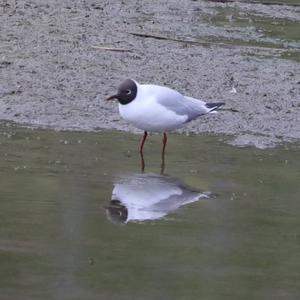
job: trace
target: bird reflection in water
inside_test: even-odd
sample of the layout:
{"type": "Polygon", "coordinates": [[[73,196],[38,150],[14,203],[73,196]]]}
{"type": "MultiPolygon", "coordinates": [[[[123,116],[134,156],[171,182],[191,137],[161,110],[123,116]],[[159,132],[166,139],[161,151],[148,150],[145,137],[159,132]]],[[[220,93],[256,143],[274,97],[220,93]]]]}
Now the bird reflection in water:
{"type": "Polygon", "coordinates": [[[141,174],[136,174],[118,179],[114,184],[111,201],[106,209],[107,215],[109,220],[114,223],[143,222],[143,221],[160,219],[182,206],[202,199],[209,198],[211,193],[207,191],[202,191],[196,190],[187,186],[177,179],[165,175],[161,175],[150,173],[145,173],[141,174]]]}

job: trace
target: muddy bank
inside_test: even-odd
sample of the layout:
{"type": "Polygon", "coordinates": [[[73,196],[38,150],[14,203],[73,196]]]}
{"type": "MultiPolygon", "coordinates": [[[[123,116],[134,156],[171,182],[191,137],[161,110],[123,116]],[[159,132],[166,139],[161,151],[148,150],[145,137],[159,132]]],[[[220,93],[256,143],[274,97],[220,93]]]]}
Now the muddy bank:
{"type": "Polygon", "coordinates": [[[57,129],[98,130],[106,128],[138,132],[119,118],[116,104],[104,102],[105,97],[113,92],[124,78],[133,78],[142,83],[152,83],[171,86],[184,94],[210,101],[224,101],[228,107],[235,108],[238,112],[225,112],[204,117],[189,124],[182,132],[231,134],[235,136],[233,143],[239,145],[253,144],[259,147],[272,146],[278,142],[300,139],[300,62],[282,59],[282,55],[299,55],[299,40],[293,36],[293,30],[299,32],[300,9],[296,6],[272,5],[233,3],[227,4],[204,1],[170,1],[168,5],[163,5],[158,1],[129,1],[125,3],[114,1],[66,1],[18,1],[15,6],[6,2],[0,5],[0,119],[26,124],[57,129]],[[254,25],[264,17],[267,23],[273,15],[279,23],[290,25],[289,37],[275,36],[254,25]],[[105,51],[92,46],[116,47],[131,50],[123,52],[105,51]],[[162,39],[137,36],[131,33],[144,33],[166,37],[162,39]]]}

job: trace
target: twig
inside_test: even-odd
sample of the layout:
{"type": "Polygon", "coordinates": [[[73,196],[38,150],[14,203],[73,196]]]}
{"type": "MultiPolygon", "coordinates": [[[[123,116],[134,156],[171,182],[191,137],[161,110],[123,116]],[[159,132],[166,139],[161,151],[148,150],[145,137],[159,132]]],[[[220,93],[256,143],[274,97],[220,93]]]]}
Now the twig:
{"type": "Polygon", "coordinates": [[[160,40],[168,40],[177,41],[177,39],[170,38],[163,36],[159,35],[147,34],[143,33],[139,33],[129,32],[129,34],[140,37],[148,38],[152,38],[160,40]]]}
{"type": "Polygon", "coordinates": [[[99,46],[92,45],[91,47],[95,49],[106,51],[124,52],[130,52],[133,51],[129,49],[119,48],[109,47],[99,46]]]}
{"type": "Polygon", "coordinates": [[[167,40],[171,41],[187,43],[196,44],[210,44],[212,43],[206,42],[194,41],[181,39],[177,38],[172,38],[164,36],[154,34],[138,33],[133,32],[129,32],[129,34],[140,37],[147,38],[151,38],[159,40],[167,40]]]}

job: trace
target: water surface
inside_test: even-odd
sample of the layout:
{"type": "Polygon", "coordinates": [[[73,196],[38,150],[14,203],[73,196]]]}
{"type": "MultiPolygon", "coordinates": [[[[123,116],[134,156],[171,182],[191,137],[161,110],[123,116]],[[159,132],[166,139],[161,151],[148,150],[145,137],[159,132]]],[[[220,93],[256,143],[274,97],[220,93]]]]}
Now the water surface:
{"type": "MultiPolygon", "coordinates": [[[[165,176],[160,187],[162,192],[170,190],[170,184],[184,185],[190,191],[207,191],[211,193],[209,197],[179,205],[158,218],[120,222],[112,222],[107,213],[115,184],[122,178],[141,176],[137,148],[139,136],[117,132],[85,133],[58,132],[20,128],[10,125],[3,125],[0,130],[0,181],[0,292],[4,299],[153,299],[158,297],[166,299],[298,299],[300,295],[300,189],[299,185],[300,171],[299,146],[287,145],[271,150],[259,150],[252,148],[235,148],[224,143],[225,137],[188,136],[170,135],[167,151],[165,176]]],[[[160,135],[151,136],[145,147],[146,173],[160,177],[160,135]]],[[[147,188],[147,178],[142,182],[147,188]]]]}

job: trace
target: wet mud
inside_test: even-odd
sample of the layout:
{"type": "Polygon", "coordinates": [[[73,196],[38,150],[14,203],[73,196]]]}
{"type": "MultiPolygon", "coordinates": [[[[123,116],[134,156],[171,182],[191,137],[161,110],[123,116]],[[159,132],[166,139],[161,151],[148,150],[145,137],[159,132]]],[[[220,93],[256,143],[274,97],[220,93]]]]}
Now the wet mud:
{"type": "Polygon", "coordinates": [[[132,78],[142,83],[152,83],[169,86],[185,94],[208,101],[224,101],[229,110],[203,117],[189,124],[180,132],[200,134],[206,133],[232,135],[230,142],[236,145],[253,145],[260,148],[271,147],[285,141],[293,141],[300,138],[300,39],[299,34],[300,7],[293,1],[279,1],[281,5],[266,5],[257,3],[200,1],[170,1],[166,4],[159,1],[55,1],[3,1],[0,5],[0,119],[14,121],[25,125],[52,128],[58,130],[71,130],[94,131],[105,129],[114,129],[134,132],[138,131],[120,119],[116,103],[105,102],[105,98],[113,92],[123,79],[132,78]],[[110,47],[121,51],[111,51],[110,47]]]}

